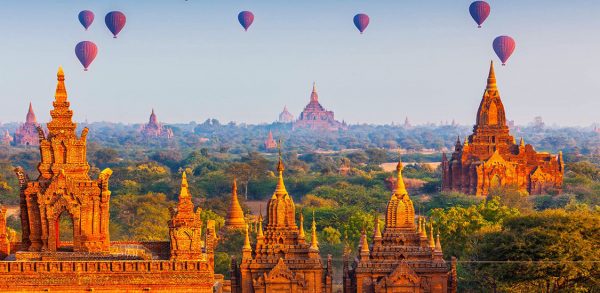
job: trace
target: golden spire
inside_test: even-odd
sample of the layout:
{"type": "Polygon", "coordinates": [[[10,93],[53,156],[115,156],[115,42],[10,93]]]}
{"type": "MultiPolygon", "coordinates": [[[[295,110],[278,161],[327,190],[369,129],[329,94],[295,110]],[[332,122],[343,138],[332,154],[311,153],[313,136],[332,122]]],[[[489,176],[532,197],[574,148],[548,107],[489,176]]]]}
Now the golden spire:
{"type": "Polygon", "coordinates": [[[488,90],[493,89],[497,89],[496,79],[494,70],[493,61],[492,62],[491,60],[489,73],[487,81],[487,85],[486,89],[488,90]]]}
{"type": "Polygon", "coordinates": [[[422,224],[421,230],[421,234],[420,236],[424,238],[427,238],[426,223],[425,219],[423,218],[422,217],[421,226],[422,224]]]}
{"type": "Polygon", "coordinates": [[[180,200],[183,198],[189,198],[191,197],[189,193],[188,184],[186,173],[185,170],[182,174],[181,187],[179,198],[180,200]]]}
{"type": "Polygon", "coordinates": [[[421,229],[421,218],[419,215],[418,219],[418,223],[416,232],[420,235],[421,229]]]}
{"type": "Polygon", "coordinates": [[[374,238],[375,238],[379,239],[383,237],[382,236],[380,228],[379,219],[379,215],[377,215],[375,219],[375,223],[374,238]]]}
{"type": "Polygon", "coordinates": [[[362,255],[362,253],[366,253],[368,254],[370,252],[369,247],[368,241],[366,233],[367,232],[363,229],[361,237],[361,247],[360,251],[362,255]]]}
{"type": "Polygon", "coordinates": [[[67,100],[67,94],[65,84],[64,85],[65,77],[64,72],[62,66],[59,66],[59,68],[57,74],[57,85],[55,95],[55,101],[58,102],[66,102],[67,100]]]}
{"type": "Polygon", "coordinates": [[[399,160],[396,168],[397,174],[397,181],[396,188],[394,194],[400,198],[403,196],[408,196],[408,193],[405,186],[402,175],[403,164],[402,163],[401,158],[399,155],[399,160]]]}
{"type": "Polygon", "coordinates": [[[440,239],[439,227],[438,226],[438,231],[436,241],[435,248],[436,250],[441,252],[442,250],[440,239]]]}
{"type": "Polygon", "coordinates": [[[525,145],[523,137],[521,137],[520,140],[520,145],[521,147],[525,147],[525,145]]]}
{"type": "Polygon", "coordinates": [[[284,165],[282,161],[281,144],[282,146],[281,138],[278,142],[279,155],[278,166],[277,164],[278,178],[278,182],[276,187],[275,194],[287,194],[287,190],[286,190],[283,178],[284,165]]]}
{"type": "Polygon", "coordinates": [[[262,237],[264,236],[263,229],[263,222],[262,211],[262,207],[259,216],[258,223],[258,230],[257,237],[262,237]]]}
{"type": "Polygon", "coordinates": [[[300,222],[299,233],[299,237],[303,239],[305,238],[305,233],[303,224],[304,220],[302,210],[300,210],[300,222]]]}
{"type": "Polygon", "coordinates": [[[232,192],[231,203],[228,211],[227,216],[225,223],[226,227],[231,228],[239,229],[243,229],[246,225],[243,211],[239,202],[237,194],[237,185],[235,177],[232,184],[232,192]]]}
{"type": "Polygon", "coordinates": [[[310,249],[318,250],[319,249],[318,244],[316,227],[316,223],[314,214],[314,210],[313,212],[312,229],[312,236],[310,249]]]}
{"type": "Polygon", "coordinates": [[[429,243],[430,248],[435,248],[434,233],[432,222],[430,220],[430,226],[429,243]]]}
{"type": "Polygon", "coordinates": [[[468,137],[465,137],[464,143],[464,147],[468,147],[469,145],[468,137]]]}
{"type": "Polygon", "coordinates": [[[244,251],[249,250],[251,250],[251,247],[249,237],[248,225],[246,225],[245,230],[245,238],[243,248],[244,251]]]}

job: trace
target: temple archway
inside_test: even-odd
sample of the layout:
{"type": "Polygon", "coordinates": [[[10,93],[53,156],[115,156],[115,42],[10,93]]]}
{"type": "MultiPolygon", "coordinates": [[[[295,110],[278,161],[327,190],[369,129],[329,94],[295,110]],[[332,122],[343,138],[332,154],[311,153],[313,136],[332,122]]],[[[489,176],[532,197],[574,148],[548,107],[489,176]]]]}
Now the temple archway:
{"type": "Polygon", "coordinates": [[[63,210],[55,220],[54,231],[56,247],[56,251],[73,251],[74,243],[74,238],[75,232],[74,230],[73,219],[67,210],[63,210]]]}

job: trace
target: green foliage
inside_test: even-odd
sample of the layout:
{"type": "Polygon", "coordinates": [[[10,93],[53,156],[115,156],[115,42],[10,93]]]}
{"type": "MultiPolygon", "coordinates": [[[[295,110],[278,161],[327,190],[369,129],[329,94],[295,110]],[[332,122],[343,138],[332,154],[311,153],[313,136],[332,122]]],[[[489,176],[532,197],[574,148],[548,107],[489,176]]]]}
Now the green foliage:
{"type": "Polygon", "coordinates": [[[158,194],[151,193],[143,195],[124,195],[117,197],[113,197],[111,201],[111,224],[110,229],[112,240],[129,240],[152,241],[163,241],[168,240],[168,221],[170,218],[169,207],[174,205],[174,202],[169,202],[164,194],[158,194]]]}
{"type": "Polygon", "coordinates": [[[469,256],[473,260],[512,261],[508,263],[473,263],[467,267],[474,278],[480,280],[481,285],[489,288],[499,289],[503,291],[536,292],[582,292],[597,289],[597,280],[600,269],[600,241],[598,237],[600,230],[600,213],[583,209],[570,212],[563,210],[551,210],[514,217],[506,220],[501,230],[481,234],[476,237],[478,244],[469,256]]]}
{"type": "Polygon", "coordinates": [[[326,226],[322,231],[321,234],[321,238],[325,243],[333,245],[340,244],[341,242],[341,233],[336,229],[330,226],[326,226]]]}
{"type": "Polygon", "coordinates": [[[455,256],[461,258],[470,252],[475,244],[471,242],[472,236],[482,231],[493,231],[501,228],[504,221],[519,214],[517,209],[507,207],[501,204],[499,197],[495,197],[490,200],[485,200],[477,204],[466,207],[461,206],[457,206],[445,209],[438,208],[431,210],[431,218],[434,222],[434,228],[439,229],[444,249],[443,248],[445,257],[455,256]]]}

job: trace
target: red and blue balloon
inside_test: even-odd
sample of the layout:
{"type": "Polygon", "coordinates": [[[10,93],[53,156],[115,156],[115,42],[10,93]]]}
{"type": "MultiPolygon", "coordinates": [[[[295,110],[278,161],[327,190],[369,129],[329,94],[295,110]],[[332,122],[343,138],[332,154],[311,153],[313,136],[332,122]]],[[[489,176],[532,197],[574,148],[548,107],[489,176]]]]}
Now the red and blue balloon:
{"type": "Polygon", "coordinates": [[[113,35],[113,38],[117,38],[117,36],[124,27],[126,23],[126,18],[125,14],[119,11],[110,11],[105,17],[105,21],[106,25],[113,35]]]}
{"type": "Polygon", "coordinates": [[[243,11],[238,14],[238,20],[239,22],[245,30],[246,32],[248,29],[252,24],[254,20],[254,15],[252,12],[248,11],[243,11]]]}
{"type": "Polygon", "coordinates": [[[370,20],[369,16],[367,14],[361,13],[360,14],[356,14],[353,19],[353,21],[356,27],[360,32],[362,35],[363,33],[369,24],[370,20]]]}
{"type": "Polygon", "coordinates": [[[84,10],[79,13],[78,18],[83,27],[87,30],[93,22],[95,17],[93,12],[89,10],[84,10]]]}
{"type": "Polygon", "coordinates": [[[490,6],[487,2],[483,1],[474,1],[469,7],[469,11],[471,15],[474,20],[478,25],[479,29],[483,23],[488,17],[490,13],[490,6]]]}
{"type": "Polygon", "coordinates": [[[503,35],[494,39],[493,44],[493,48],[495,52],[501,61],[503,66],[504,66],[509,58],[515,50],[516,44],[513,38],[509,36],[503,35]]]}
{"type": "Polygon", "coordinates": [[[97,56],[98,50],[97,45],[90,41],[82,41],[75,46],[75,53],[77,57],[83,66],[84,67],[84,71],[88,71],[88,68],[97,56]]]}

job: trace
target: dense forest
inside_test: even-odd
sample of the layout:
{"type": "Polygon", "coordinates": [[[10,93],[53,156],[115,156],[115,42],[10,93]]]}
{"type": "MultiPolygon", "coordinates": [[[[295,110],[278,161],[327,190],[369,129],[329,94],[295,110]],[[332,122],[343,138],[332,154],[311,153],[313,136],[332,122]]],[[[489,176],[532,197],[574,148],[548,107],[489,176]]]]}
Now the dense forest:
{"type": "MultiPolygon", "coordinates": [[[[276,182],[274,173],[278,150],[264,150],[262,146],[269,130],[283,141],[282,152],[285,168],[285,184],[309,227],[314,212],[323,257],[331,253],[339,268],[344,247],[355,250],[362,230],[372,231],[377,217],[381,220],[390,196],[390,182],[395,174],[386,171],[382,164],[399,160],[398,149],[402,149],[405,166],[403,173],[418,215],[431,219],[440,233],[445,257],[456,256],[459,260],[459,288],[461,292],[502,291],[539,292],[590,291],[599,290],[600,266],[600,140],[600,134],[585,128],[552,128],[534,125],[512,129],[516,138],[523,137],[540,151],[563,151],[566,165],[563,193],[527,196],[510,186],[494,189],[487,198],[440,192],[441,172],[434,164],[420,164],[440,161],[442,152],[452,148],[458,136],[465,137],[472,129],[457,125],[404,127],[396,126],[354,125],[347,131],[320,133],[292,130],[290,124],[249,125],[230,123],[225,125],[211,118],[202,124],[171,125],[176,138],[166,141],[145,139],[139,136],[137,126],[105,123],[89,124],[88,159],[91,166],[91,176],[95,179],[101,169],[109,167],[114,171],[111,181],[111,240],[167,240],[169,208],[174,206],[178,196],[181,173],[186,171],[195,203],[203,209],[203,217],[213,219],[222,226],[230,198],[232,179],[236,177],[242,205],[246,212],[254,211],[272,195],[276,182]]],[[[40,152],[34,147],[1,146],[0,151],[0,202],[9,206],[18,204],[18,184],[12,169],[22,165],[34,179],[40,152]]],[[[231,256],[240,256],[243,236],[239,231],[221,234],[216,257],[216,271],[227,274],[231,256]]],[[[8,218],[8,225],[18,234],[20,227],[16,214],[8,218]]]]}

